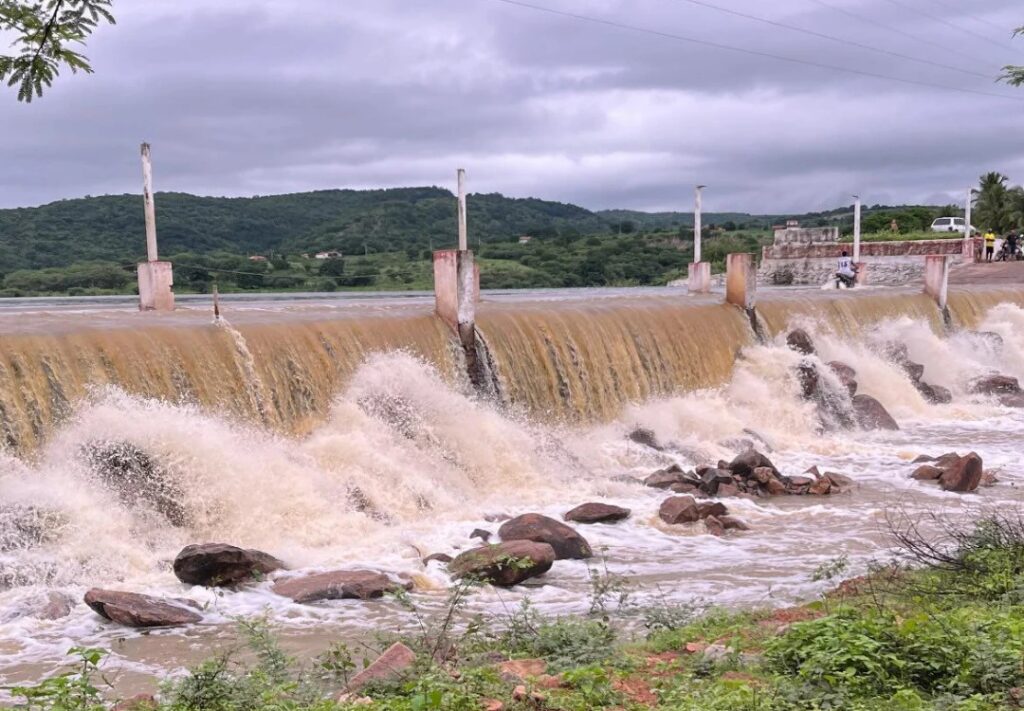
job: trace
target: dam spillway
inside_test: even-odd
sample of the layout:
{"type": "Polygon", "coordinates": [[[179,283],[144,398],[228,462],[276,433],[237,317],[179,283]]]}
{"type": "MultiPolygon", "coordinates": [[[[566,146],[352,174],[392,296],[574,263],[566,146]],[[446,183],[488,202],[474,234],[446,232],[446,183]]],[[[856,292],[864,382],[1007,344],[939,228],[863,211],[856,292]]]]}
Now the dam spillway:
{"type": "MultiPolygon", "coordinates": [[[[452,385],[464,378],[459,352],[445,326],[432,313],[432,300],[426,297],[227,301],[227,320],[216,325],[206,304],[196,299],[174,314],[141,314],[118,306],[71,308],[68,301],[0,312],[0,435],[8,451],[34,451],[89,393],[110,385],[132,395],[175,403],[192,403],[206,410],[291,434],[305,434],[326,418],[333,399],[370,354],[401,350],[432,366],[452,385]]],[[[592,422],[613,420],[630,403],[722,385],[731,375],[737,353],[756,339],[746,315],[712,295],[689,297],[674,291],[648,289],[500,294],[486,297],[479,310],[477,327],[488,352],[502,403],[536,420],[552,423],[592,422]]],[[[913,289],[868,290],[856,294],[795,289],[765,292],[756,309],[759,324],[770,338],[795,321],[813,321],[830,331],[852,337],[882,321],[902,317],[925,323],[937,333],[943,329],[943,316],[929,299],[913,289]]],[[[1024,287],[972,285],[951,290],[949,309],[954,326],[972,328],[998,303],[1024,304],[1024,287]]]]}
{"type": "MultiPolygon", "coordinates": [[[[1024,296],[1020,287],[970,285],[951,289],[948,319],[916,289],[868,289],[854,293],[795,289],[761,292],[755,333],[747,314],[712,295],[692,297],[664,288],[485,294],[476,321],[499,392],[496,401],[472,393],[459,349],[426,296],[263,298],[224,300],[226,322],[213,324],[209,300],[184,298],[175,314],[137,314],[130,302],[21,301],[0,309],[0,390],[7,448],[0,458],[0,644],[7,655],[0,674],[14,682],[60,668],[69,641],[111,648],[127,680],[142,669],[155,676],[198,662],[216,643],[230,643],[233,618],[270,613],[289,643],[305,646],[367,632],[367,626],[400,624],[402,611],[391,605],[303,607],[273,597],[269,581],[226,595],[181,586],[168,572],[169,562],[185,544],[219,540],[272,552],[297,572],[354,566],[412,575],[422,605],[438,605],[450,580],[441,566],[420,562],[427,552],[465,550],[474,527],[493,530],[495,517],[532,510],[556,517],[583,500],[602,499],[633,509],[630,520],[585,531],[612,571],[674,600],[705,598],[723,606],[804,599],[818,589],[810,579],[817,565],[844,554],[858,571],[885,550],[885,519],[894,506],[913,514],[939,509],[948,516],[1021,502],[1024,479],[1017,468],[1024,413],[968,392],[972,377],[996,369],[1024,379],[1024,296]],[[766,500],[729,499],[729,505],[755,530],[719,539],[698,527],[666,526],[656,515],[665,492],[636,484],[653,470],[676,463],[685,468],[729,458],[753,441],[782,469],[798,473],[813,465],[850,476],[858,487],[828,500],[797,497],[766,500]],[[802,357],[785,345],[785,333],[796,325],[812,332],[820,364],[839,359],[856,369],[861,391],[880,400],[900,423],[899,432],[823,429],[813,404],[803,400],[795,373],[802,357]],[[81,602],[84,590],[96,585],[193,600],[206,608],[203,625],[148,637],[102,622],[81,602]],[[97,446],[125,444],[147,455],[173,498],[175,516],[106,488],[89,461],[97,446]],[[908,478],[914,456],[976,448],[999,481],[966,497],[908,478]],[[924,400],[905,371],[883,353],[886,342],[904,343],[929,382],[952,390],[953,403],[941,406],[924,400]],[[69,616],[50,622],[36,613],[53,594],[71,601],[69,616]],[[637,427],[650,431],[663,448],[650,448],[626,437],[637,427]]],[[[475,610],[491,614],[528,597],[545,610],[576,613],[587,596],[587,564],[570,561],[552,571],[541,586],[506,598],[484,593],[473,602],[475,610]]]]}

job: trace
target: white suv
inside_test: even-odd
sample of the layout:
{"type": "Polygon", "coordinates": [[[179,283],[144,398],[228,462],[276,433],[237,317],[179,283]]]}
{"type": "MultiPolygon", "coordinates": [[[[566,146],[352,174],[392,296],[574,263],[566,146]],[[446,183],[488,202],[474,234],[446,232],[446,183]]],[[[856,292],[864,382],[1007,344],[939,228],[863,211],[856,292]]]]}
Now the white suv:
{"type": "MultiPolygon", "coordinates": [[[[931,226],[931,231],[936,232],[957,232],[963,234],[965,231],[965,222],[964,218],[958,217],[941,217],[934,220],[931,226]]],[[[972,224],[971,229],[972,233],[976,231],[972,224]]]]}

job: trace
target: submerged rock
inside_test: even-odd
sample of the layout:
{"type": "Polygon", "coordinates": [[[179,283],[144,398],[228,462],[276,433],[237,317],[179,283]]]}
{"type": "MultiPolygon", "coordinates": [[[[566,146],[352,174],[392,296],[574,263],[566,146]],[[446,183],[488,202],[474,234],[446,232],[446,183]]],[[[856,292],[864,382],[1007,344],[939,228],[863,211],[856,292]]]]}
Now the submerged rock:
{"type": "Polygon", "coordinates": [[[673,484],[692,483],[700,484],[699,480],[696,480],[687,473],[677,464],[673,464],[665,468],[656,471],[649,475],[643,480],[643,484],[650,487],[663,489],[670,488],[673,484]]]}
{"type": "Polygon", "coordinates": [[[973,394],[988,395],[1011,395],[1021,393],[1020,383],[1018,379],[1010,376],[1000,375],[990,375],[972,381],[969,387],[969,391],[973,394]]]}
{"type": "Polygon", "coordinates": [[[852,398],[853,406],[858,425],[863,429],[872,430],[882,429],[889,430],[899,430],[898,424],[879,401],[869,395],[859,394],[852,398]]]}
{"type": "Polygon", "coordinates": [[[814,355],[816,351],[813,341],[808,333],[803,329],[798,328],[791,331],[787,336],[786,340],[788,347],[804,355],[814,355]]]}
{"type": "Polygon", "coordinates": [[[477,528],[470,533],[469,538],[478,538],[484,542],[488,542],[492,535],[491,532],[484,529],[477,528]]]}
{"type": "Polygon", "coordinates": [[[84,602],[99,615],[109,620],[126,626],[139,628],[182,625],[199,622],[203,617],[190,607],[197,609],[195,603],[185,600],[175,600],[169,601],[142,594],[93,588],[84,595],[84,602]]]}
{"type": "Polygon", "coordinates": [[[584,537],[570,527],[554,519],[535,513],[527,513],[514,518],[502,524],[498,532],[502,541],[523,540],[549,544],[554,549],[557,559],[584,559],[593,556],[592,549],[584,537]]]}
{"type": "Polygon", "coordinates": [[[858,388],[857,375],[856,371],[850,366],[839,361],[832,361],[827,364],[829,368],[838,378],[843,386],[847,389],[848,393],[851,398],[855,395],[858,388]]]}
{"type": "Polygon", "coordinates": [[[938,480],[943,473],[944,469],[928,464],[923,464],[918,466],[911,475],[911,478],[921,481],[927,481],[938,480]]]}
{"type": "Polygon", "coordinates": [[[649,429],[637,427],[628,434],[626,438],[635,443],[660,451],[663,449],[657,440],[655,433],[649,429]]]}
{"type": "Polygon", "coordinates": [[[273,593],[289,598],[298,603],[310,603],[324,600],[347,599],[369,600],[382,597],[386,593],[412,589],[412,583],[398,583],[381,573],[365,570],[343,571],[339,570],[283,580],[275,584],[272,588],[273,593]]]}
{"type": "Polygon", "coordinates": [[[474,577],[497,586],[510,587],[547,572],[555,561],[556,555],[554,548],[549,544],[523,540],[512,540],[492,545],[485,545],[460,554],[448,566],[449,571],[455,578],[474,577]]]}
{"type": "Polygon", "coordinates": [[[562,515],[565,520],[583,524],[606,523],[614,523],[628,518],[631,512],[629,509],[613,505],[596,502],[588,502],[580,505],[562,515]]]}
{"type": "Polygon", "coordinates": [[[173,562],[174,575],[183,583],[211,587],[227,586],[259,578],[267,574],[284,568],[284,564],[273,556],[258,550],[243,549],[227,544],[212,543],[190,545],[181,550],[173,562]]]}
{"type": "Polygon", "coordinates": [[[1024,408],[1024,393],[1014,393],[1012,394],[1005,394],[1000,396],[999,400],[1002,405],[1006,407],[1017,408],[1024,408]]]}
{"type": "Polygon", "coordinates": [[[173,526],[182,527],[189,525],[190,517],[184,502],[184,492],[165,469],[159,465],[153,457],[132,443],[126,442],[91,442],[84,446],[85,456],[94,474],[105,487],[114,492],[125,506],[133,508],[143,505],[150,507],[161,515],[173,526]]]}
{"type": "Polygon", "coordinates": [[[11,503],[13,504],[0,504],[0,552],[30,549],[59,540],[63,529],[67,524],[67,518],[62,512],[33,505],[11,503]]]}

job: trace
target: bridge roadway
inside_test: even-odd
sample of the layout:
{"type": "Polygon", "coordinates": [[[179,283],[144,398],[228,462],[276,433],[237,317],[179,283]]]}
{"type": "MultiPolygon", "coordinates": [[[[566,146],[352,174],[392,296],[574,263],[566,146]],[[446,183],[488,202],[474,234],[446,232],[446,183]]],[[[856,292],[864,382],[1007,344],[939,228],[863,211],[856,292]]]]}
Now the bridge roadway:
{"type": "Polygon", "coordinates": [[[985,262],[960,266],[950,271],[950,284],[978,284],[1005,285],[1024,284],[1024,261],[1016,262],[985,262]]]}

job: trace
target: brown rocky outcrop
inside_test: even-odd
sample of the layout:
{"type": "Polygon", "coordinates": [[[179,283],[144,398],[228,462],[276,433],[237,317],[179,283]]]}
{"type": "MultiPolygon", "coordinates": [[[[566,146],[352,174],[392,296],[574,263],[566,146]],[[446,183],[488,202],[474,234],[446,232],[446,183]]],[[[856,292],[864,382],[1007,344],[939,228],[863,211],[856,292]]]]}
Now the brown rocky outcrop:
{"type": "Polygon", "coordinates": [[[131,509],[143,505],[148,506],[162,516],[172,525],[178,527],[187,526],[190,521],[189,513],[183,502],[185,498],[183,491],[164,468],[149,454],[130,442],[89,442],[83,448],[84,456],[96,478],[106,488],[116,494],[122,503],[131,509]]]}
{"type": "Polygon", "coordinates": [[[701,518],[696,500],[692,496],[685,495],[666,498],[659,507],[659,517],[665,522],[671,525],[696,522],[701,518]]]}
{"type": "Polygon", "coordinates": [[[917,381],[914,386],[928,402],[935,404],[948,404],[952,402],[952,393],[948,389],[941,386],[933,385],[921,381],[917,381]]]}
{"type": "Polygon", "coordinates": [[[87,605],[102,617],[125,626],[140,628],[181,625],[199,622],[203,618],[196,611],[195,603],[185,600],[166,600],[142,594],[93,588],[85,594],[84,600],[87,605]]]}
{"type": "Polygon", "coordinates": [[[173,563],[173,570],[176,577],[186,584],[213,587],[228,586],[255,579],[267,574],[284,568],[284,564],[273,556],[258,550],[244,549],[226,544],[213,543],[188,545],[180,551],[173,563]]]}
{"type": "Polygon", "coordinates": [[[453,576],[458,578],[471,576],[498,586],[509,587],[549,571],[555,559],[555,550],[548,544],[522,540],[514,540],[492,545],[485,545],[460,554],[449,564],[448,569],[453,576]]]}
{"type": "Polygon", "coordinates": [[[657,440],[655,433],[651,430],[645,428],[637,427],[627,434],[627,439],[633,442],[660,451],[664,449],[657,440]]]}
{"type": "Polygon", "coordinates": [[[938,480],[943,473],[944,469],[928,464],[922,464],[915,469],[911,476],[914,480],[927,481],[938,480]]]}
{"type": "Polygon", "coordinates": [[[733,473],[741,477],[745,478],[749,476],[758,468],[767,468],[777,476],[779,476],[779,471],[767,457],[755,449],[751,448],[736,457],[724,467],[733,473]]]}
{"type": "Polygon", "coordinates": [[[278,582],[271,588],[274,593],[291,599],[295,602],[305,604],[324,600],[347,599],[369,600],[382,597],[387,593],[412,589],[412,583],[396,583],[386,575],[374,571],[360,570],[345,571],[340,570],[287,579],[278,582]]]}
{"type": "Polygon", "coordinates": [[[516,517],[502,524],[498,532],[502,541],[523,540],[549,544],[554,550],[557,559],[584,559],[593,556],[592,549],[584,537],[570,527],[554,519],[535,513],[528,513],[516,517]]]}
{"type": "Polygon", "coordinates": [[[453,560],[453,556],[443,553],[435,553],[427,556],[422,559],[424,567],[432,561],[437,561],[443,564],[448,564],[453,560]]]}
{"type": "Polygon", "coordinates": [[[630,509],[598,502],[589,502],[580,505],[565,513],[562,517],[567,521],[584,524],[605,523],[614,523],[628,518],[631,513],[630,509]]]}
{"type": "Polygon", "coordinates": [[[852,398],[853,406],[857,422],[862,429],[873,430],[881,429],[890,430],[899,430],[898,424],[879,401],[869,395],[859,394],[852,398]]]}
{"type": "Polygon", "coordinates": [[[691,475],[686,472],[677,464],[674,464],[654,472],[646,477],[643,481],[644,485],[654,488],[667,489],[674,485],[689,482],[699,485],[700,481],[695,475],[691,475]]]}

